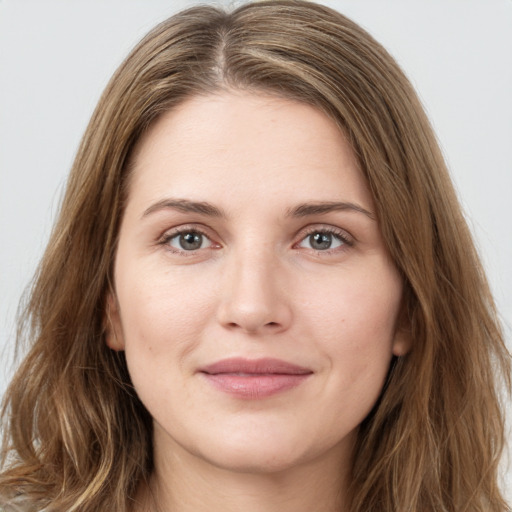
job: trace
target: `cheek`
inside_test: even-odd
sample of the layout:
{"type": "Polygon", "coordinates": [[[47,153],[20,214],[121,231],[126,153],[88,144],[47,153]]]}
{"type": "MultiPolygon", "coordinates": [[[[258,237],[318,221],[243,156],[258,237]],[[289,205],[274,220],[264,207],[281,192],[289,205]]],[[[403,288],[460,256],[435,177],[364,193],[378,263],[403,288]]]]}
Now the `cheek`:
{"type": "Polygon", "coordinates": [[[139,270],[129,278],[126,272],[124,280],[118,279],[117,295],[121,308],[120,314],[126,354],[132,377],[136,380],[138,374],[153,379],[157,376],[168,374],[170,368],[181,367],[187,355],[195,349],[201,340],[200,334],[204,329],[204,324],[211,315],[212,299],[206,288],[199,290],[189,281],[180,280],[178,276],[168,276],[164,274],[147,271],[139,270]],[[130,285],[123,287],[123,282],[130,285]]]}
{"type": "Polygon", "coordinates": [[[162,414],[162,410],[167,410],[169,415],[169,407],[163,407],[163,403],[176,405],[193,403],[193,396],[189,387],[185,385],[190,374],[190,358],[200,344],[203,327],[201,321],[205,316],[206,305],[202,304],[194,294],[186,291],[180,291],[175,287],[158,283],[143,281],[133,287],[125,296],[121,313],[125,342],[125,352],[128,370],[134,387],[139,397],[154,417],[162,414]]]}
{"type": "Polygon", "coordinates": [[[367,385],[379,387],[385,378],[393,352],[396,324],[401,302],[402,284],[394,268],[385,268],[375,272],[360,274],[356,272],[348,273],[338,279],[331,279],[325,288],[309,294],[308,300],[304,302],[303,312],[305,320],[304,326],[308,331],[308,337],[317,340],[318,346],[344,386],[361,386],[361,391],[367,385]]]}
{"type": "Polygon", "coordinates": [[[329,330],[334,337],[343,340],[345,334],[350,334],[347,340],[357,344],[358,348],[363,348],[378,338],[383,339],[391,339],[394,332],[400,306],[402,287],[399,277],[391,269],[386,272],[379,272],[363,274],[352,273],[348,272],[325,281],[326,286],[322,288],[310,288],[307,301],[303,301],[304,314],[308,316],[315,325],[318,330],[329,330]]]}

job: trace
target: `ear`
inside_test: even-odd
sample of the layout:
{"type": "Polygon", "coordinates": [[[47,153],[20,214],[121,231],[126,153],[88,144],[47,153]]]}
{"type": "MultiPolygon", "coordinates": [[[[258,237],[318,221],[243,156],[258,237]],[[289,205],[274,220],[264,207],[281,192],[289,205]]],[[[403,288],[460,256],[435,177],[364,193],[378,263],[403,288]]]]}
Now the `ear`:
{"type": "Polygon", "coordinates": [[[396,330],[395,334],[392,347],[392,351],[393,355],[398,357],[406,355],[410,351],[412,344],[412,338],[410,330],[404,327],[400,327],[396,330]]]}
{"type": "Polygon", "coordinates": [[[123,335],[118,302],[113,291],[111,289],[107,295],[105,316],[104,320],[105,336],[105,341],[108,347],[115,351],[121,351],[125,349],[124,337],[123,335]]]}
{"type": "Polygon", "coordinates": [[[403,297],[398,318],[396,324],[396,328],[392,348],[393,355],[398,357],[406,355],[412,349],[412,340],[413,338],[411,328],[411,321],[409,316],[405,298],[403,297]]]}

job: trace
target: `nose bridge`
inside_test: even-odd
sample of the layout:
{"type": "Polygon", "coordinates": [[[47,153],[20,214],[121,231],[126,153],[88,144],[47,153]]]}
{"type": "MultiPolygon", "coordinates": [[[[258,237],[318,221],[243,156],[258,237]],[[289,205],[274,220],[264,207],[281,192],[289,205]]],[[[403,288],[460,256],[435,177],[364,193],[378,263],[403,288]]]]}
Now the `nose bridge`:
{"type": "Polygon", "coordinates": [[[270,244],[261,242],[257,244],[248,243],[233,250],[225,262],[224,277],[222,284],[222,299],[219,311],[219,319],[225,326],[236,327],[248,332],[255,332],[259,330],[276,330],[285,328],[289,321],[291,313],[285,299],[280,272],[281,266],[275,250],[270,244]]]}
{"type": "Polygon", "coordinates": [[[258,304],[262,305],[271,299],[275,294],[273,287],[277,284],[275,277],[278,265],[277,260],[271,248],[267,246],[257,248],[249,247],[241,250],[234,254],[233,269],[234,274],[233,287],[233,291],[238,295],[241,302],[258,304]]]}

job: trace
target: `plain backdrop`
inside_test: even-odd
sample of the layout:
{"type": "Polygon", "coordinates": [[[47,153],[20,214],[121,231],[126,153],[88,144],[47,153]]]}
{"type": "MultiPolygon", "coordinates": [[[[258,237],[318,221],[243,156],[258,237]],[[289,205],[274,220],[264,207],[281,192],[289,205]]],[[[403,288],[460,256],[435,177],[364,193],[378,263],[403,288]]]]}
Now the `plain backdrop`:
{"type": "MultiPolygon", "coordinates": [[[[0,0],[0,355],[0,395],[4,390],[13,369],[10,364],[17,304],[40,259],[61,199],[63,187],[81,136],[101,92],[112,73],[136,42],[158,22],[180,9],[198,3],[184,0],[0,0]]],[[[369,31],[394,55],[416,87],[435,128],[485,265],[505,327],[508,343],[511,347],[512,303],[512,0],[333,0],[323,2],[351,17],[369,31]]],[[[512,500],[512,471],[509,467],[503,484],[512,500]]],[[[231,7],[243,2],[218,1],[209,3],[231,7]]]]}

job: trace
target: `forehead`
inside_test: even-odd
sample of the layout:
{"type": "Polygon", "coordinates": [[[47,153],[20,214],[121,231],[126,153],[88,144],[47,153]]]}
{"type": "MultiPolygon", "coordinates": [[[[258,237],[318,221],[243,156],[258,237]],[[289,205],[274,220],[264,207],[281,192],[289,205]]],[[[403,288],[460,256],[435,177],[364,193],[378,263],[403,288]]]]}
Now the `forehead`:
{"type": "Polygon", "coordinates": [[[247,199],[264,199],[270,204],[270,199],[301,201],[319,200],[323,201],[356,200],[371,206],[371,197],[353,151],[339,127],[321,111],[303,103],[262,94],[229,91],[213,95],[192,97],[159,118],[138,143],[133,158],[129,201],[145,202],[159,199],[166,194],[198,200],[225,201],[234,207],[247,205],[247,199]]]}

